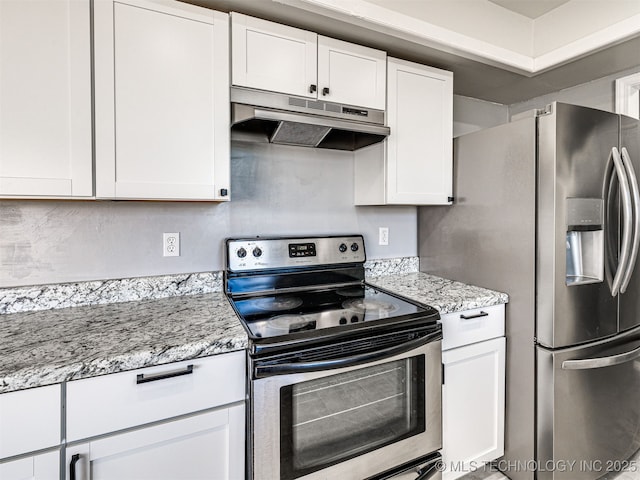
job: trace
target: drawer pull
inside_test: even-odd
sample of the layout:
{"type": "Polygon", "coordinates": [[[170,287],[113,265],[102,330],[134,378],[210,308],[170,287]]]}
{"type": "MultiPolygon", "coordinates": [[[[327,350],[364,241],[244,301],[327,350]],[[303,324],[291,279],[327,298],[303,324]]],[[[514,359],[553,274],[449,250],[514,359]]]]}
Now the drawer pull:
{"type": "Polygon", "coordinates": [[[79,454],[76,454],[72,455],[69,467],[70,476],[70,480],[76,480],[76,463],[80,460],[80,456],[79,454]]]}
{"type": "Polygon", "coordinates": [[[149,375],[145,376],[145,374],[138,374],[137,377],[136,383],[141,384],[161,380],[175,377],[179,376],[188,375],[193,373],[194,366],[191,364],[184,369],[175,371],[156,374],[149,375]]]}
{"type": "Polygon", "coordinates": [[[467,315],[462,314],[461,313],[460,318],[466,320],[478,318],[483,317],[485,317],[489,315],[487,312],[481,311],[480,313],[473,315],[465,316],[467,315]]]}

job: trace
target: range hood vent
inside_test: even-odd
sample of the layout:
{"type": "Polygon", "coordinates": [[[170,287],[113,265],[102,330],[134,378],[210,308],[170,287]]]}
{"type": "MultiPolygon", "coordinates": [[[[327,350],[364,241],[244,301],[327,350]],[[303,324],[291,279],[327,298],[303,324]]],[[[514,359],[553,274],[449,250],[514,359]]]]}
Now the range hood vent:
{"type": "Polygon", "coordinates": [[[232,113],[232,131],[250,134],[249,138],[257,136],[259,142],[266,138],[269,143],[353,151],[366,146],[381,142],[389,135],[390,131],[384,124],[384,111],[367,109],[285,95],[233,87],[231,91],[232,113]]]}

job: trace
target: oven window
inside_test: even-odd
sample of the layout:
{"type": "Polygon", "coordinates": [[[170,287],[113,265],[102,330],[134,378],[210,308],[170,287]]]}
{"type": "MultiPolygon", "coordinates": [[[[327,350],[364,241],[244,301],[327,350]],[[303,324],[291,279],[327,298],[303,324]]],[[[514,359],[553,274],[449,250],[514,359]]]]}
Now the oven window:
{"type": "Polygon", "coordinates": [[[425,431],[425,356],[421,355],[409,358],[283,387],[280,392],[281,479],[286,480],[294,479],[425,431]]]}

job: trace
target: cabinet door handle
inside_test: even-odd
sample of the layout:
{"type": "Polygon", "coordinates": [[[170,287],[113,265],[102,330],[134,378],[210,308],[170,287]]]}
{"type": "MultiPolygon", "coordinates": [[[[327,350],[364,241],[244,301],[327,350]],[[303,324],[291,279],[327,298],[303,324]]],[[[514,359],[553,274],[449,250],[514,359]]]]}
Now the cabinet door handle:
{"type": "Polygon", "coordinates": [[[311,84],[309,88],[309,93],[313,93],[317,91],[317,86],[315,84],[311,84]]]}
{"type": "Polygon", "coordinates": [[[469,316],[462,314],[460,316],[461,319],[465,319],[466,320],[478,318],[483,317],[485,317],[489,315],[487,312],[481,311],[480,313],[473,315],[469,315],[469,316]]]}
{"type": "Polygon", "coordinates": [[[80,459],[80,454],[76,454],[72,455],[71,460],[69,465],[70,475],[70,480],[76,480],[76,465],[77,463],[80,459]]]}
{"type": "Polygon", "coordinates": [[[330,91],[328,87],[324,87],[322,90],[322,95],[324,96],[329,95],[330,91]]]}
{"type": "Polygon", "coordinates": [[[136,383],[139,384],[151,382],[180,376],[192,374],[194,367],[191,363],[185,369],[181,370],[148,375],[142,374],[138,374],[137,377],[136,383]]]}

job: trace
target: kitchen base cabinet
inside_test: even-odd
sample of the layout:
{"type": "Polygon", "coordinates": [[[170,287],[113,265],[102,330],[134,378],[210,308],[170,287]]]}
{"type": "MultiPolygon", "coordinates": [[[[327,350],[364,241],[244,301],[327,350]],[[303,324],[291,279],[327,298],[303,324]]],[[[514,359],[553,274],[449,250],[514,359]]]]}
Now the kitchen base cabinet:
{"type": "Polygon", "coordinates": [[[56,447],[61,444],[61,391],[60,384],[0,394],[0,459],[15,456],[28,454],[35,451],[56,447]]]}
{"type": "Polygon", "coordinates": [[[76,471],[76,480],[176,480],[207,479],[224,480],[241,479],[244,475],[244,448],[246,355],[244,350],[67,382],[66,409],[67,417],[66,478],[70,480],[70,471],[76,471]]]}
{"type": "Polygon", "coordinates": [[[60,480],[60,454],[59,450],[53,451],[2,463],[0,463],[0,479],[5,480],[60,480]]]}
{"type": "Polygon", "coordinates": [[[70,480],[73,469],[77,480],[197,480],[239,480],[244,479],[244,403],[192,416],[67,447],[66,454],[66,480],[70,480]]]}
{"type": "Polygon", "coordinates": [[[180,2],[165,2],[146,0],[130,0],[122,1],[102,0],[94,3],[95,63],[96,197],[110,199],[229,200],[230,132],[228,15],[180,2]]]}
{"type": "Polygon", "coordinates": [[[443,461],[446,467],[442,479],[449,480],[457,478],[467,473],[474,467],[479,467],[481,463],[499,458],[504,452],[505,363],[505,337],[500,337],[448,350],[443,352],[444,375],[443,396],[443,461]]]}
{"type": "Polygon", "coordinates": [[[453,169],[452,144],[453,140],[453,73],[393,58],[387,58],[387,124],[392,132],[382,145],[376,145],[358,150],[355,154],[355,205],[451,205],[453,169]]]}

